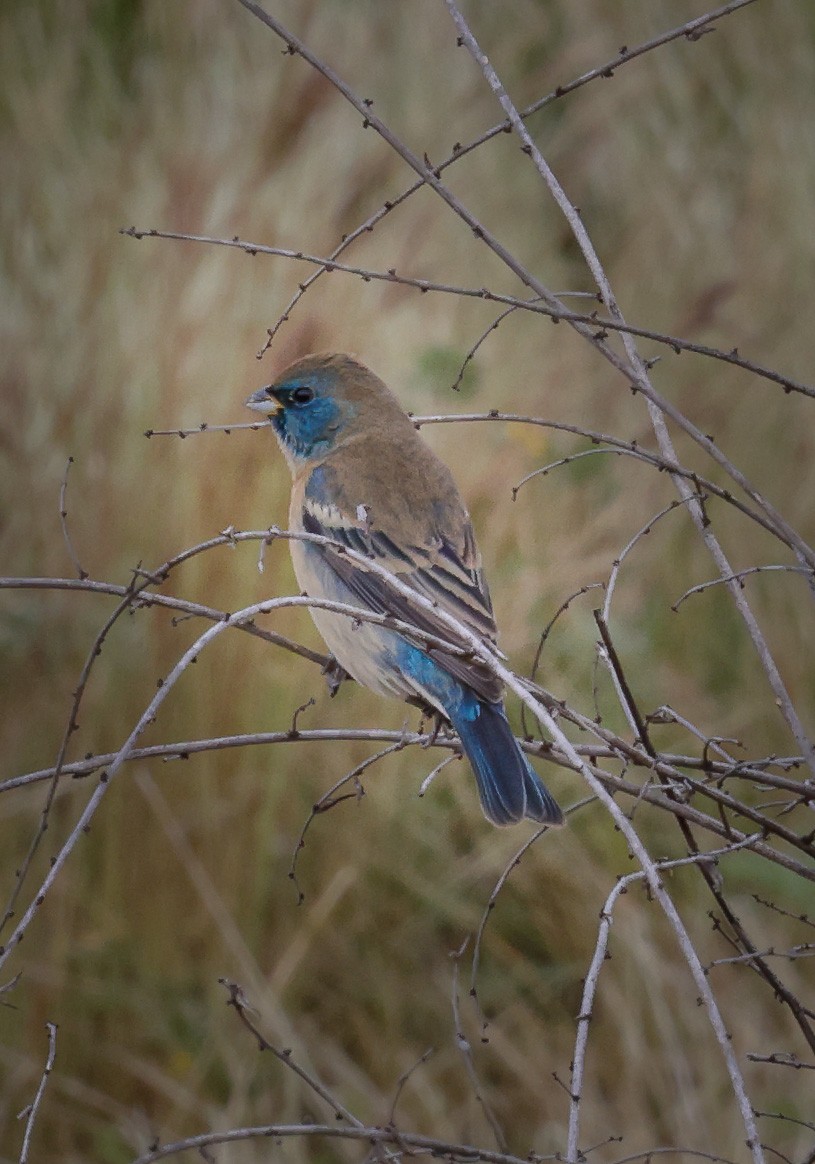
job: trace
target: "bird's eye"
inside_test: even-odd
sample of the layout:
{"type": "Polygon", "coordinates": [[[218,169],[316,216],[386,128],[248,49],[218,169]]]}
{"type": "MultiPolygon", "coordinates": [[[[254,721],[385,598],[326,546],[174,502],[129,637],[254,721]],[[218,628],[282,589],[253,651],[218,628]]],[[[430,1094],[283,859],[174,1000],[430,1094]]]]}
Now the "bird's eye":
{"type": "Polygon", "coordinates": [[[296,387],[292,390],[290,398],[295,405],[304,405],[310,402],[315,396],[314,390],[310,387],[304,385],[296,387]]]}

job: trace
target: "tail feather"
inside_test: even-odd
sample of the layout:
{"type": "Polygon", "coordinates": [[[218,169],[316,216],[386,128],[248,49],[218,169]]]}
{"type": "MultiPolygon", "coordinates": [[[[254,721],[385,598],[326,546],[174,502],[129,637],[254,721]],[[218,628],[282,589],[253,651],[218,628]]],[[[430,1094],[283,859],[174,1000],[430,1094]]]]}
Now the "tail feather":
{"type": "Polygon", "coordinates": [[[515,823],[526,817],[545,824],[555,825],[564,823],[561,810],[518,746],[501,704],[479,701],[473,718],[460,714],[452,714],[452,721],[475,775],[483,811],[490,821],[500,827],[515,823]]]}

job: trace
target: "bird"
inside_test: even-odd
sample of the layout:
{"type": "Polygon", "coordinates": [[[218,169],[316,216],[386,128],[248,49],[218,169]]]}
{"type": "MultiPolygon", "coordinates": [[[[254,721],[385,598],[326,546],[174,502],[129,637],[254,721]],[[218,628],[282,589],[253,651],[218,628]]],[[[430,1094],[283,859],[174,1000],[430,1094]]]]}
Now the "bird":
{"type": "Polygon", "coordinates": [[[335,601],[397,619],[418,631],[418,636],[316,607],[309,611],[333,658],[349,676],[378,694],[421,703],[454,729],[474,773],[483,813],[496,826],[506,826],[527,818],[549,826],[563,824],[562,811],[520,748],[506,717],[501,680],[478,657],[444,649],[444,644],[469,648],[433,610],[445,611],[486,643],[495,646],[497,635],[492,605],[470,517],[449,469],[426,443],[396,397],[380,378],[350,354],[331,352],[305,355],[248,398],[246,406],[268,417],[292,475],[289,531],[325,537],[329,544],[294,538],[289,544],[297,583],[308,597],[335,601]],[[344,552],[349,548],[379,564],[432,606],[415,602],[344,552]],[[443,643],[427,644],[426,634],[443,643]]]}

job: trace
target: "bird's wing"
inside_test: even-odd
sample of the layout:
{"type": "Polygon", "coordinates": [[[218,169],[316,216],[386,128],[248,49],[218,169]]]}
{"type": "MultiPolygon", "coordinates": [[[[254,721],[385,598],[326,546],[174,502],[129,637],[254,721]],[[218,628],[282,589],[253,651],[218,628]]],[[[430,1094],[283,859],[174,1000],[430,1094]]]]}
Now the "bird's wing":
{"type": "MultiPolygon", "coordinates": [[[[420,544],[402,544],[394,535],[367,521],[366,506],[353,513],[306,492],[303,499],[302,524],[306,532],[320,535],[367,556],[397,576],[404,583],[465,625],[471,632],[494,643],[496,631],[488,590],[482,573],[469,520],[465,520],[459,547],[437,529],[420,544]]],[[[325,560],[363,608],[396,617],[426,633],[456,644],[456,634],[438,617],[389,585],[387,579],[368,571],[342,553],[329,547],[319,548],[325,560]]],[[[455,655],[435,647],[427,648],[421,640],[416,641],[445,670],[491,703],[501,698],[502,684],[478,659],[455,655]]]]}

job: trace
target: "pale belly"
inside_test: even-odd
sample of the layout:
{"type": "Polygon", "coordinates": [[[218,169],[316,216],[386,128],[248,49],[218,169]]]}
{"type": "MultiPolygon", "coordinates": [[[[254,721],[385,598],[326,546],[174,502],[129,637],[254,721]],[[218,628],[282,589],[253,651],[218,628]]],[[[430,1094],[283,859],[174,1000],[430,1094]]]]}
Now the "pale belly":
{"type": "MultiPolygon", "coordinates": [[[[427,699],[428,693],[421,690],[406,677],[395,663],[400,636],[373,624],[317,608],[309,608],[312,618],[329,650],[337,661],[355,680],[378,694],[400,698],[419,695],[427,699]]],[[[306,543],[292,541],[291,546],[292,560],[299,585],[304,592],[315,598],[327,598],[358,608],[360,602],[324,562],[320,554],[306,543]]]]}

